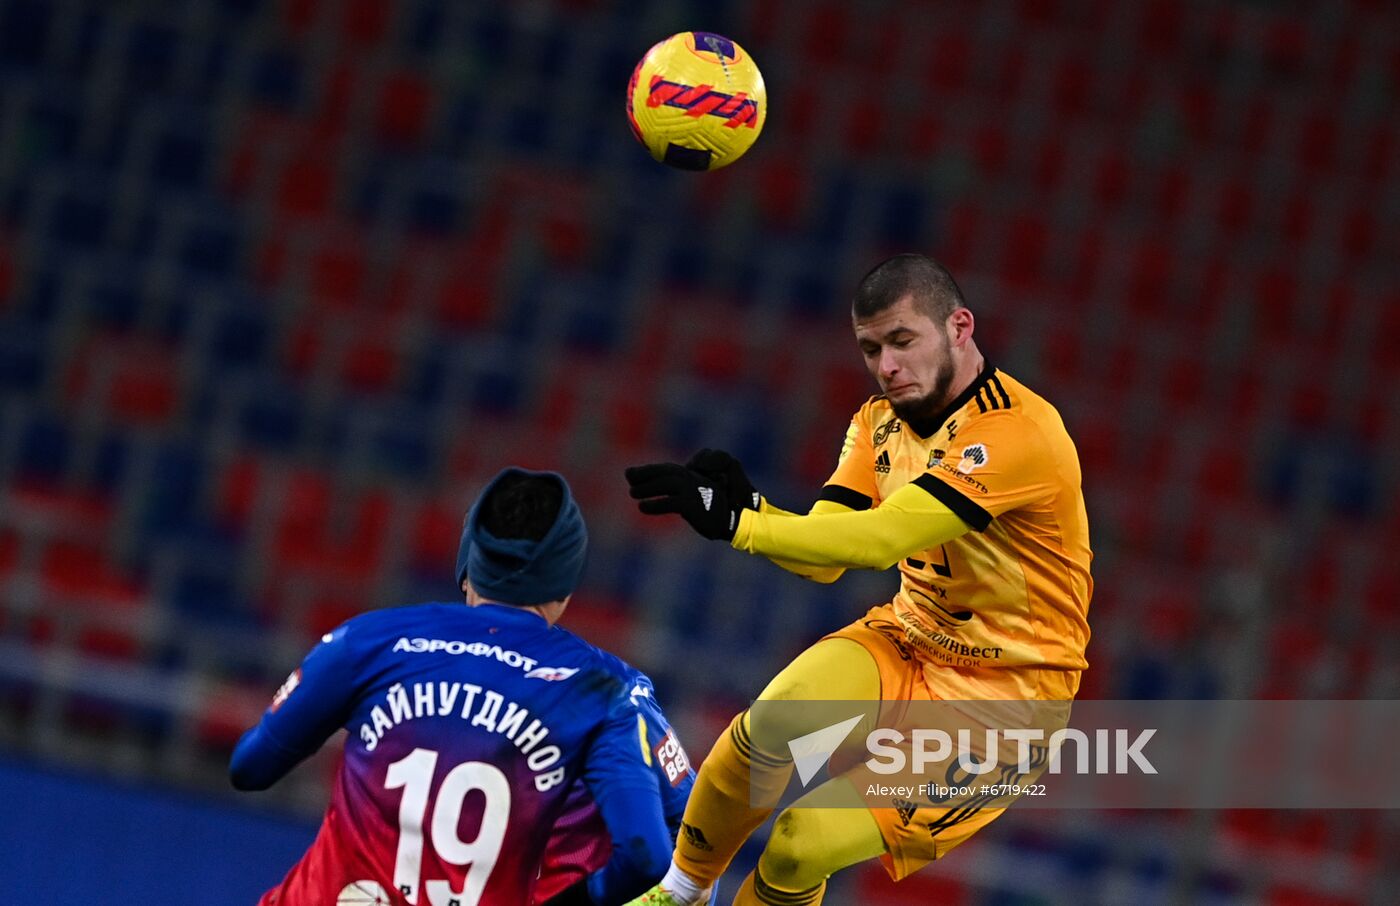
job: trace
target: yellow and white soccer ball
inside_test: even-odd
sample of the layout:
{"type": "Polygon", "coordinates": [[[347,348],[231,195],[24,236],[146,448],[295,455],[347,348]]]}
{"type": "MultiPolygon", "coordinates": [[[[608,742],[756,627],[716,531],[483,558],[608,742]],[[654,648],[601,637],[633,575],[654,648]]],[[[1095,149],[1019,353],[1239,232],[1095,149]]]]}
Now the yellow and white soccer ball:
{"type": "Polygon", "coordinates": [[[682,169],[702,171],[728,166],[744,154],[757,139],[766,117],[766,91],[760,71],[750,55],[735,42],[710,32],[681,32],[654,45],[636,67],[628,85],[627,112],[633,133],[657,161],[682,169]]]}

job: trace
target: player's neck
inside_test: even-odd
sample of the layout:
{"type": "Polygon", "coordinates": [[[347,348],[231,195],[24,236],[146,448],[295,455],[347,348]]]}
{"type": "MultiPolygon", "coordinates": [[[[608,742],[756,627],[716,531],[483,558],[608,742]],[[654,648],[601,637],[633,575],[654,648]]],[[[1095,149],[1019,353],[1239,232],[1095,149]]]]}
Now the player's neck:
{"type": "Polygon", "coordinates": [[[986,360],[973,342],[969,340],[965,354],[961,356],[961,360],[955,367],[954,378],[946,398],[939,409],[945,408],[969,389],[981,376],[986,366],[986,360]]]}

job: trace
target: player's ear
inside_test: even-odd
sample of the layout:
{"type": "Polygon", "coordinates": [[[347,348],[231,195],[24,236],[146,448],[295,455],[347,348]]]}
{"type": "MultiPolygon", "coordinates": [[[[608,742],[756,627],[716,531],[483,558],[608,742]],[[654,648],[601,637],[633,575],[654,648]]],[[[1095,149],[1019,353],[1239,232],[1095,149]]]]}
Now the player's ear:
{"type": "Polygon", "coordinates": [[[946,322],[949,340],[954,347],[961,347],[972,338],[975,327],[975,318],[969,308],[959,307],[950,314],[946,322]]]}

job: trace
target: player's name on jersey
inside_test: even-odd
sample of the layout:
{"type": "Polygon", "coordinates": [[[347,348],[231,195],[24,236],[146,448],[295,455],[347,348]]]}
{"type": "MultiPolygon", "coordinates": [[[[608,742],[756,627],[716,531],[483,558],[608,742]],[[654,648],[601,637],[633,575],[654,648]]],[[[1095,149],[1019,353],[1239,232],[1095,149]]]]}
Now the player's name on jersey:
{"type": "Polygon", "coordinates": [[[528,710],[494,690],[475,684],[456,681],[414,682],[410,688],[398,682],[385,692],[383,704],[375,704],[370,711],[370,720],[359,727],[359,737],[367,752],[373,752],[385,735],[405,722],[424,717],[446,717],[451,715],[509,739],[526,759],[526,763],[533,773],[537,790],[543,792],[563,783],[565,767],[555,767],[563,757],[559,745],[541,745],[551,732],[538,718],[531,718],[528,710]]]}

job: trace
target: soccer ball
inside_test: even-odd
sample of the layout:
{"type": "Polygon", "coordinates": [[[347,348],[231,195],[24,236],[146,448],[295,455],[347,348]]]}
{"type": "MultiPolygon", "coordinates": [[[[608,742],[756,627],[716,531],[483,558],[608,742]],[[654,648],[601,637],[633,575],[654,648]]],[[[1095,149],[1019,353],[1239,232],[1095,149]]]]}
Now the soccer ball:
{"type": "Polygon", "coordinates": [[[656,160],[681,169],[701,171],[724,167],[741,157],[758,137],[766,116],[766,92],[762,76],[754,61],[736,42],[709,32],[681,32],[654,45],[635,68],[627,87],[627,113],[633,133],[656,160]]]}

